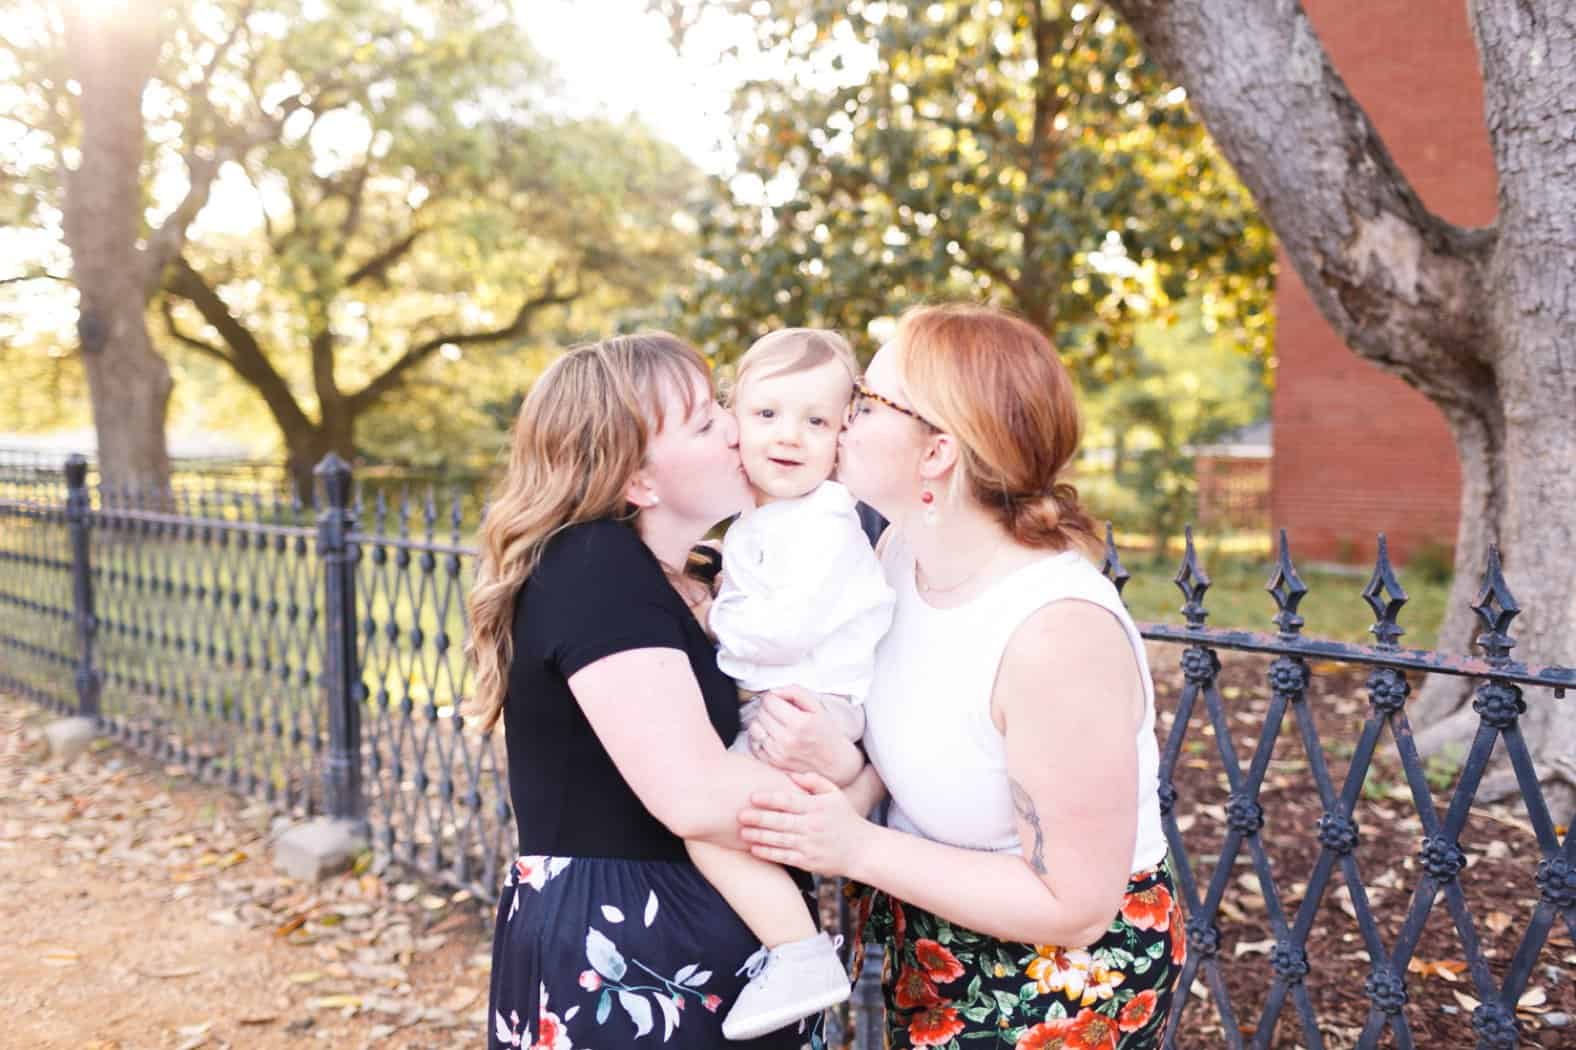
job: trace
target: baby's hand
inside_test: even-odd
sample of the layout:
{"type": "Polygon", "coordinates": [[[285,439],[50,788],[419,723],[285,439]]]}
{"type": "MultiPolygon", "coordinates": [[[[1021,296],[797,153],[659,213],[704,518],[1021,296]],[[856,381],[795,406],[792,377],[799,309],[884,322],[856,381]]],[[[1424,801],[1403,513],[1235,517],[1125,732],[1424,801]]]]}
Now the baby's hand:
{"type": "Polygon", "coordinates": [[[864,763],[862,757],[815,693],[796,686],[773,689],[765,698],[751,728],[751,750],[755,756],[786,772],[816,771],[825,774],[840,784],[850,781],[864,763]]]}

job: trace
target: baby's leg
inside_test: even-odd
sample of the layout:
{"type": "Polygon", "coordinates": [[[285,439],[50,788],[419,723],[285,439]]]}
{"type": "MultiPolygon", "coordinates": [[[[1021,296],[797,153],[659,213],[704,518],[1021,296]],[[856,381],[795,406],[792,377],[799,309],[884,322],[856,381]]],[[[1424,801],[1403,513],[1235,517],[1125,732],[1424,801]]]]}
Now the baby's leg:
{"type": "Polygon", "coordinates": [[[764,945],[771,948],[816,936],[817,930],[801,891],[782,867],[746,853],[707,842],[687,841],[686,847],[694,864],[764,945]]]}

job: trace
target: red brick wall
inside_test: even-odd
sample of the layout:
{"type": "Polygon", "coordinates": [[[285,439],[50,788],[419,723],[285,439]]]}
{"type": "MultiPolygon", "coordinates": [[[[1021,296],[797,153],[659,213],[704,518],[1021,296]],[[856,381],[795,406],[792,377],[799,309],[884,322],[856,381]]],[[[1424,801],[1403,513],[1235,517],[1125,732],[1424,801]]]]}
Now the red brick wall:
{"type": "MultiPolygon", "coordinates": [[[[1274,441],[1272,512],[1276,525],[1288,528],[1297,559],[1371,561],[1377,531],[1388,533],[1392,554],[1402,561],[1422,542],[1454,543],[1460,480],[1454,445],[1441,415],[1419,392],[1353,354],[1323,320],[1283,254],[1277,297],[1277,380],[1273,401],[1274,441]]],[[[1495,175],[1482,114],[1481,81],[1465,6],[1457,0],[1304,0],[1304,5],[1339,74],[1372,119],[1389,150],[1427,206],[1450,221],[1466,225],[1492,223],[1495,213],[1495,175]]]]}

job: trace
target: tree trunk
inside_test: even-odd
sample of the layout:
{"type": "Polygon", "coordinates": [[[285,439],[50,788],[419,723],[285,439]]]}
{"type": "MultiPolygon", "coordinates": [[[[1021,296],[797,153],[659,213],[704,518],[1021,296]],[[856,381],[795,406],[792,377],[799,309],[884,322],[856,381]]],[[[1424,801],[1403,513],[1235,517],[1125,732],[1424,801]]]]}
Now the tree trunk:
{"type": "MultiPolygon", "coordinates": [[[[1473,0],[1472,15],[1485,77],[1485,114],[1499,174],[1499,219],[1492,230],[1466,230],[1443,221],[1423,207],[1335,71],[1297,0],[1245,4],[1232,0],[1112,0],[1149,52],[1188,92],[1195,110],[1254,197],[1323,315],[1356,352],[1414,385],[1443,411],[1456,441],[1464,478],[1455,581],[1438,648],[1464,653],[1474,636],[1475,617],[1467,607],[1477,596],[1488,543],[1501,546],[1509,584],[1524,612],[1515,625],[1516,658],[1529,664],[1576,663],[1576,475],[1566,466],[1576,460],[1576,344],[1576,95],[1576,14],[1568,5],[1540,0],[1473,0]]],[[[1545,691],[1533,690],[1523,724],[1555,812],[1568,820],[1576,806],[1576,725],[1545,691]]],[[[1435,678],[1413,711],[1425,728],[1419,742],[1434,750],[1467,739],[1478,723],[1462,683],[1435,678]]],[[[1514,789],[1501,769],[1483,789],[1488,797],[1514,789]]]]}
{"type": "Polygon", "coordinates": [[[63,227],[80,296],[78,329],[97,434],[101,477],[106,484],[163,492],[170,481],[164,426],[172,382],[166,362],[153,350],[146,323],[147,260],[138,245],[143,206],[141,172],[145,136],[140,104],[158,52],[158,17],[115,16],[77,17],[68,12],[66,27],[68,52],[80,92],[81,133],[79,166],[62,172],[65,188],[63,227]]]}
{"type": "Polygon", "coordinates": [[[329,452],[336,453],[347,462],[354,462],[354,416],[337,412],[325,421],[307,428],[285,429],[287,452],[286,468],[297,497],[305,504],[311,505],[315,490],[314,469],[329,452]]]}

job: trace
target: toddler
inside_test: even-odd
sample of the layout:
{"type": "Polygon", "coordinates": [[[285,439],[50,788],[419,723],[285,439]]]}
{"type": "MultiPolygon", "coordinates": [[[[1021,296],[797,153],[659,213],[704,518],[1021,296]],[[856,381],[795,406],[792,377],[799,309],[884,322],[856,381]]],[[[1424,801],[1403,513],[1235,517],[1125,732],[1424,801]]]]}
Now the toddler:
{"type": "MultiPolygon", "coordinates": [[[[851,495],[830,477],[858,365],[847,342],[833,332],[786,328],[756,342],[739,362],[731,405],[738,422],[741,457],[756,503],[731,525],[724,540],[721,587],[709,611],[709,627],[719,643],[718,666],[739,683],[742,730],[731,749],[750,754],[750,733],[767,691],[794,684],[812,692],[848,738],[857,741],[864,729],[863,701],[871,683],[875,647],[890,626],[894,597],[860,524],[851,495]]],[[[723,1021],[723,1035],[732,1040],[750,1039],[835,1005],[849,996],[849,983],[831,938],[819,932],[798,888],[784,869],[745,853],[705,843],[686,843],[696,865],[765,946],[751,961],[752,978],[723,1021]]]]}

